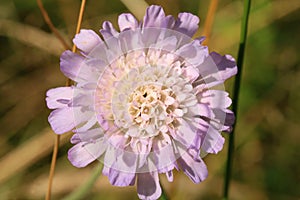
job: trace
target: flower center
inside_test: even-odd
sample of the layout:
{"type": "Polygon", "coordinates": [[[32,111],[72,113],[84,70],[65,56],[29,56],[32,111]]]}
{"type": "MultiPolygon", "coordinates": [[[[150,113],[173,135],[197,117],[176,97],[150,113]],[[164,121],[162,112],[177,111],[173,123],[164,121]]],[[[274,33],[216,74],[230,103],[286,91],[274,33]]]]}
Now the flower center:
{"type": "Polygon", "coordinates": [[[156,65],[144,65],[144,66],[133,68],[125,72],[123,76],[117,76],[115,80],[110,82],[103,76],[99,83],[100,87],[96,94],[97,107],[99,112],[98,119],[101,125],[103,119],[117,127],[126,137],[137,138],[155,138],[159,140],[173,134],[181,124],[181,119],[190,111],[189,107],[193,106],[198,102],[193,92],[193,86],[177,72],[174,66],[167,67],[156,65]],[[108,90],[104,90],[109,82],[112,89],[108,90]]]}
{"type": "Polygon", "coordinates": [[[128,100],[128,112],[131,117],[132,121],[138,128],[134,135],[129,133],[130,136],[141,137],[151,137],[159,135],[161,133],[166,133],[169,131],[168,128],[174,120],[173,113],[178,105],[175,99],[176,97],[173,91],[163,86],[150,84],[148,85],[144,85],[137,88],[129,95],[128,100]]]}
{"type": "Polygon", "coordinates": [[[168,92],[163,90],[161,89],[163,88],[153,85],[148,85],[144,86],[141,86],[136,89],[128,98],[129,106],[128,112],[129,112],[134,122],[135,122],[142,127],[151,123],[151,120],[158,111],[165,107],[164,102],[164,101],[168,95],[169,96],[168,92]]]}

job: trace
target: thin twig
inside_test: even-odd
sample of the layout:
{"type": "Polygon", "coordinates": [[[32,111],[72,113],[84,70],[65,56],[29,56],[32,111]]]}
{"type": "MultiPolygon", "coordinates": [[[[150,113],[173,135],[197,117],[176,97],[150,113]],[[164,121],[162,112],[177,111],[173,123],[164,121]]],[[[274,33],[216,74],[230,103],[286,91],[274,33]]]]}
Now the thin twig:
{"type": "MultiPolygon", "coordinates": [[[[81,25],[83,17],[84,10],[85,8],[86,0],[82,0],[82,1],[79,14],[77,24],[76,30],[76,34],[78,34],[80,30],[81,25]]],[[[76,52],[76,46],[77,45],[73,44],[72,51],[75,52],[76,52]]]]}
{"type": "Polygon", "coordinates": [[[50,29],[55,35],[57,38],[61,43],[65,49],[70,49],[69,45],[67,43],[63,38],[59,32],[55,27],[52,22],[46,10],[45,9],[41,0],[37,0],[38,5],[41,12],[46,23],[50,29]]]}
{"type": "MultiPolygon", "coordinates": [[[[234,86],[232,109],[236,116],[236,120],[237,122],[238,110],[238,106],[239,94],[241,82],[243,63],[244,59],[244,55],[246,43],[248,27],[248,20],[250,11],[251,1],[252,0],[244,0],[244,10],[242,22],[241,27],[241,31],[239,48],[237,62],[238,69],[238,73],[236,76],[234,86]]],[[[236,123],[234,123],[232,133],[229,134],[229,139],[228,154],[226,168],[224,184],[223,197],[224,200],[228,200],[229,185],[230,183],[232,166],[234,149],[234,143],[235,129],[236,123]]]]}
{"type": "Polygon", "coordinates": [[[56,135],[55,139],[55,143],[54,144],[52,158],[50,170],[48,183],[48,187],[45,199],[48,200],[52,199],[51,198],[51,195],[52,185],[54,174],[56,164],[57,156],[59,145],[60,139],[60,135],[56,135]]]}
{"type": "MultiPolygon", "coordinates": [[[[53,148],[53,154],[52,158],[50,171],[49,178],[48,189],[46,195],[46,200],[50,200],[51,198],[51,191],[53,180],[54,173],[55,169],[57,154],[59,146],[59,143],[60,135],[56,135],[55,140],[55,144],[53,148]]],[[[79,33],[82,21],[86,0],[82,0],[81,6],[80,8],[79,15],[77,23],[76,33],[74,34],[78,34],[79,33]]],[[[73,82],[69,79],[67,79],[66,84],[66,86],[70,86],[72,83],[73,82]]],[[[72,52],[76,52],[76,48],[75,43],[72,48],[72,52]]]]}
{"type": "Polygon", "coordinates": [[[211,0],[209,7],[209,8],[206,18],[204,26],[203,35],[204,36],[206,36],[206,38],[204,42],[203,43],[204,45],[208,45],[210,39],[211,31],[214,19],[218,4],[218,0],[211,0]]]}

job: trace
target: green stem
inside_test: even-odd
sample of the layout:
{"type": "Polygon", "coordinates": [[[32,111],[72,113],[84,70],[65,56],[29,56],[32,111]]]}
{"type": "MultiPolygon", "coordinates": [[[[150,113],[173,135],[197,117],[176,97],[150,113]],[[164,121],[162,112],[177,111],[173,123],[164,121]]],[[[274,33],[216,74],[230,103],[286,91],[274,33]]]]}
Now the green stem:
{"type": "Polygon", "coordinates": [[[101,163],[98,164],[100,165],[96,167],[96,168],[89,179],[88,178],[87,182],[82,185],[69,195],[62,200],[75,200],[84,199],[85,196],[90,190],[93,186],[96,181],[99,177],[101,173],[103,168],[103,164],[101,163]]]}
{"type": "MultiPolygon", "coordinates": [[[[250,10],[251,0],[244,0],[244,10],[241,27],[240,41],[238,54],[237,63],[238,68],[238,72],[235,79],[233,97],[232,110],[235,114],[236,118],[237,123],[238,109],[238,103],[241,81],[243,64],[245,48],[247,36],[248,22],[249,14],[250,10]]],[[[232,166],[234,149],[234,145],[235,127],[236,123],[233,125],[233,131],[229,134],[229,138],[228,155],[226,167],[226,171],[224,183],[223,199],[228,200],[229,184],[230,183],[232,166]]]]}

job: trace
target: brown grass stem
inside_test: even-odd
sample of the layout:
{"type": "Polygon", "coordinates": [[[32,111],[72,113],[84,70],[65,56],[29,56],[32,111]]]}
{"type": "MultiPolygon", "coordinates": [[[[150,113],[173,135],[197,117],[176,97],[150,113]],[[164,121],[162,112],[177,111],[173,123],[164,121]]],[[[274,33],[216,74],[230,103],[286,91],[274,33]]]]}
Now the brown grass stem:
{"type": "Polygon", "coordinates": [[[59,32],[55,27],[52,22],[48,14],[43,5],[42,0],[37,0],[37,3],[41,12],[46,23],[50,29],[61,43],[65,49],[70,49],[69,45],[67,43],[63,38],[59,32]]]}
{"type": "MultiPolygon", "coordinates": [[[[82,22],[84,12],[86,1],[87,0],[82,0],[80,9],[77,23],[76,32],[75,34],[78,34],[80,30],[82,22]]],[[[77,45],[73,44],[72,51],[75,52],[76,50],[76,46],[77,45]]]]}
{"type": "Polygon", "coordinates": [[[55,143],[54,144],[52,158],[50,170],[48,182],[48,186],[46,195],[45,200],[50,200],[51,198],[51,193],[53,180],[55,169],[57,157],[59,146],[60,139],[60,135],[56,135],[55,139],[55,143]]]}
{"type": "Polygon", "coordinates": [[[218,4],[218,0],[211,0],[208,11],[204,26],[203,35],[206,36],[206,40],[202,43],[205,45],[208,45],[210,38],[212,27],[214,19],[218,4]]]}

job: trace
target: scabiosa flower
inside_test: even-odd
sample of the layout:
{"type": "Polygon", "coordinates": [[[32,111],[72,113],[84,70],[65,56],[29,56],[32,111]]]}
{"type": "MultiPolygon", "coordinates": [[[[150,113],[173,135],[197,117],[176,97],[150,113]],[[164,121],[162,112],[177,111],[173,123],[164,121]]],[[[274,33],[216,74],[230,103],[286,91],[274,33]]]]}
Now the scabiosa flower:
{"type": "Polygon", "coordinates": [[[74,134],[70,141],[75,145],[68,151],[68,158],[75,167],[84,167],[97,159],[104,163],[103,174],[107,176],[112,185],[121,186],[137,185],[138,196],[142,199],[157,199],[161,194],[161,188],[159,182],[159,174],[164,173],[169,181],[173,181],[173,169],[182,170],[195,184],[203,181],[208,175],[207,169],[202,157],[209,153],[217,153],[223,148],[224,140],[220,131],[229,131],[234,121],[234,115],[228,108],[231,103],[228,93],[220,89],[224,81],[237,73],[237,69],[234,59],[228,55],[222,56],[214,52],[209,53],[208,48],[202,45],[203,37],[192,40],[191,38],[198,28],[199,18],[189,13],[179,13],[177,20],[170,16],[166,16],[162,8],[158,6],[149,6],[142,22],[138,22],[131,14],[121,14],[118,19],[120,33],[115,29],[110,22],[105,21],[100,31],[102,38],[92,30],[82,30],[75,37],[73,41],[80,51],[80,55],[67,50],[61,56],[61,71],[76,83],[72,86],[50,89],[47,93],[47,104],[50,109],[54,109],[48,119],[55,133],[62,134],[73,129],[74,134]]]}

